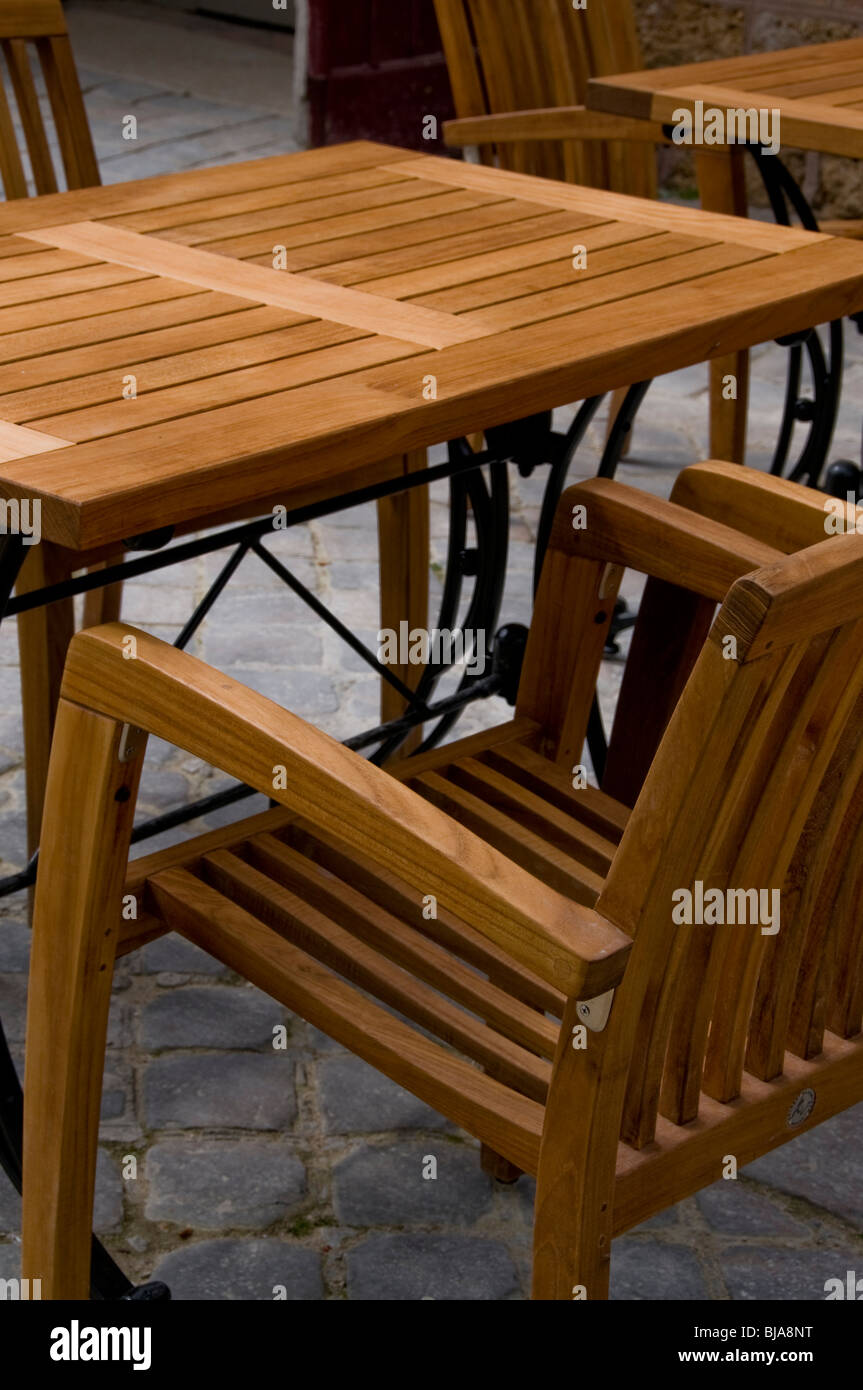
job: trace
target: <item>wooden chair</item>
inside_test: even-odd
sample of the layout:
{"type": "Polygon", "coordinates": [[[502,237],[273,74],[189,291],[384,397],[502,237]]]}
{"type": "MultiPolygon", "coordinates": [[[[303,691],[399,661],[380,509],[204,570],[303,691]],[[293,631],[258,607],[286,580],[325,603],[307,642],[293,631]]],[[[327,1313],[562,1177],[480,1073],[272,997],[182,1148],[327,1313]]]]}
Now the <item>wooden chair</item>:
{"type": "MultiPolygon", "coordinates": [[[[863,879],[863,536],[838,536],[792,556],[691,510],[600,479],[571,488],[562,499],[544,569],[513,721],[383,772],[257,694],[153,638],[115,624],[78,634],[69,651],[52,757],[36,909],[26,1052],[23,1265],[49,1298],[86,1297],[101,1077],[114,957],[168,930],[177,930],[465,1128],[516,1169],[538,1175],[533,1296],[606,1298],[611,1238],[720,1177],[727,1154],[743,1164],[863,1098],[863,923],[857,910],[863,879]],[[624,566],[720,608],[663,735],[633,809],[583,782],[578,770],[603,645],[624,566]],[[274,797],[279,808],[126,866],[146,734],[154,733],[274,797]],[[675,925],[672,895],[701,881],[708,889],[781,889],[781,931],[675,925]],[[139,902],[138,921],[119,922],[123,893],[139,902]],[[584,506],[587,527],[573,529],[574,508],[584,506]]],[[[691,487],[702,502],[714,485],[705,469],[691,487]]]]}
{"type": "Polygon", "coordinates": [[[658,194],[654,146],[666,142],[661,125],[588,111],[584,105],[589,77],[639,70],[642,61],[631,0],[608,0],[575,12],[570,0],[434,0],[458,118],[445,124],[445,139],[452,147],[477,147],[484,162],[496,162],[506,169],[649,197],[658,194]]]}
{"type": "Polygon", "coordinates": [[[41,108],[28,44],[32,46],[36,69],[41,72],[50,105],[65,187],[71,190],[100,184],[99,172],[65,20],[60,0],[0,0],[0,44],[5,65],[5,82],[0,83],[0,174],[6,199],[25,197],[29,194],[27,175],[18,142],[8,93],[11,86],[28,155],[32,181],[37,194],[55,193],[63,186],[41,108]]]}

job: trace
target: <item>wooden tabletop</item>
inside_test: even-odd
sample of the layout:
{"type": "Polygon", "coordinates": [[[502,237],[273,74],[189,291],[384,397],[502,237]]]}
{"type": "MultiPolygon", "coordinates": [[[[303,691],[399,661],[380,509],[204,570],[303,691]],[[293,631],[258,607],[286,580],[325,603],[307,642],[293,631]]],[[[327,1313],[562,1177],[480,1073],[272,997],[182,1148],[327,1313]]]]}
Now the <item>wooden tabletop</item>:
{"type": "Polygon", "coordinates": [[[739,57],[592,79],[588,88],[587,104],[598,111],[668,123],[679,109],[694,110],[696,100],[724,110],[746,108],[777,110],[781,113],[781,138],[783,146],[863,159],[863,37],[846,40],[739,57]]]}
{"type": "Polygon", "coordinates": [[[82,552],[158,527],[305,500],[392,477],[404,452],[727,353],[863,308],[863,246],[366,143],[356,144],[7,204],[0,209],[0,494],[41,499],[43,537],[82,552]],[[573,268],[576,246],[587,247],[587,268],[573,268]]]}

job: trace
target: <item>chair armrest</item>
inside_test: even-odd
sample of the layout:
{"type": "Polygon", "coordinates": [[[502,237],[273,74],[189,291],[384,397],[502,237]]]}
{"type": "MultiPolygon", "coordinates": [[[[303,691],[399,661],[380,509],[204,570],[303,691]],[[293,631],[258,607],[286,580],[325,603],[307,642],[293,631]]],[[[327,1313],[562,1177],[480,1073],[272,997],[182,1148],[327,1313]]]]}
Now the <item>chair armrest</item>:
{"type": "MultiPolygon", "coordinates": [[[[823,541],[830,533],[826,526],[836,509],[836,501],[815,490],[776,476],[727,462],[710,460],[685,469],[679,474],[671,494],[672,501],[706,518],[718,520],[746,535],[764,540],[781,552],[792,553],[823,541]]],[[[846,523],[850,529],[859,517],[863,529],[863,508],[857,507],[846,523]]]]}
{"type": "Polygon", "coordinates": [[[781,559],[781,552],[764,542],[678,504],[610,480],[594,478],[567,489],[555,517],[550,546],[573,557],[595,560],[632,569],[721,602],[734,582],[743,575],[781,559]],[[583,515],[574,510],[583,506],[583,515]]]}
{"type": "Polygon", "coordinates": [[[443,134],[447,146],[458,147],[498,143],[560,139],[597,140],[617,140],[670,144],[661,124],[593,111],[583,106],[572,106],[499,113],[455,119],[444,123],[443,134]]]}
{"type": "Polygon", "coordinates": [[[621,978],[631,940],[610,922],[551,889],[395,779],[296,716],[198,660],[145,633],[116,623],[78,633],[69,647],[61,698],[169,741],[295,811],[318,828],[331,833],[425,894],[431,894],[527,967],[571,997],[593,997],[613,987],[621,978]],[[286,791],[274,785],[276,769],[285,768],[286,791]],[[130,636],[135,638],[135,659],[124,657],[130,636]]]}

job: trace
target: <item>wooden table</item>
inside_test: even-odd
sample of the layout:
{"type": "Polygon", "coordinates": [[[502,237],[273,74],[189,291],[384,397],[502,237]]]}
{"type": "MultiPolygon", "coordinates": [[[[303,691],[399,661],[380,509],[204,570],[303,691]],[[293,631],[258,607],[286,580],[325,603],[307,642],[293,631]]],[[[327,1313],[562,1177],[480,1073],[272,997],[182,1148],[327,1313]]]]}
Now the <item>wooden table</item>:
{"type": "MultiPolygon", "coordinates": [[[[214,522],[335,496],[410,472],[425,446],[744,348],[863,307],[863,248],[848,243],[364,143],[6,204],[0,211],[0,494],[41,501],[43,543],[30,551],[21,582],[31,590],[114,554],[122,539],[170,526],[179,534],[214,522]],[[574,269],[573,251],[587,249],[587,268],[574,269]]],[[[72,617],[68,600],[19,617],[27,657],[24,670],[31,832],[37,831],[50,725],[72,617]]],[[[389,533],[400,542],[391,608],[404,617],[418,546],[411,543],[410,513],[400,514],[389,533]]]]}
{"type": "MultiPolygon", "coordinates": [[[[590,79],[586,104],[598,111],[672,125],[682,110],[695,117],[697,103],[724,111],[753,109],[778,112],[782,147],[863,159],[863,37],[842,41],[590,79]]],[[[748,210],[741,147],[711,145],[695,150],[702,207],[710,211],[746,216],[748,210]]],[[[748,365],[745,353],[716,362],[712,375],[711,452],[742,461],[745,444],[746,404],[745,391],[733,408],[722,408],[720,382],[730,372],[741,382],[747,379],[748,365]]],[[[863,221],[853,227],[855,236],[863,232],[863,221]]]]}
{"type": "Polygon", "coordinates": [[[697,100],[721,109],[761,108],[780,111],[782,144],[786,147],[863,159],[863,37],[834,42],[592,79],[589,83],[587,104],[595,110],[670,124],[680,108],[694,112],[697,100]]]}

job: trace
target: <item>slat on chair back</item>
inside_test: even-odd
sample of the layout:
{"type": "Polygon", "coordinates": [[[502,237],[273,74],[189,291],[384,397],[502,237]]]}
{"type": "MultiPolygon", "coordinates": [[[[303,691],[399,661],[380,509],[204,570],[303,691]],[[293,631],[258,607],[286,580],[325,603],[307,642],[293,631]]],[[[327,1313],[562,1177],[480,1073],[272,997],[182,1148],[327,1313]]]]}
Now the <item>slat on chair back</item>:
{"type": "MultiPolygon", "coordinates": [[[[631,0],[608,0],[575,10],[570,0],[434,0],[458,116],[463,117],[584,103],[588,78],[635,70],[642,65],[631,0]]],[[[538,141],[502,144],[497,151],[485,148],[480,152],[485,163],[495,160],[508,169],[646,196],[656,196],[655,157],[651,146],[605,142],[538,141]]]]}
{"type": "Polygon", "coordinates": [[[744,1072],[767,1081],[781,1074],[785,1051],[808,1058],[820,1052],[825,1029],[850,1038],[863,1024],[863,535],[835,537],[737,581],[721,609],[644,784],[598,907],[637,938],[621,991],[620,1008],[639,1017],[629,1074],[621,1137],[638,1148],[653,1138],[657,1112],[682,1125],[696,1117],[701,1093],[726,1102],[739,1096],[744,1072]]]}
{"type": "Polygon", "coordinates": [[[62,187],[40,96],[40,75],[50,109],[66,187],[72,189],[95,185],[100,182],[98,167],[60,0],[0,0],[0,46],[4,58],[0,83],[0,173],[6,198],[27,197],[30,190],[23,154],[26,149],[33,189],[39,194],[55,192],[62,187]],[[23,147],[12,110],[17,112],[23,147]]]}

